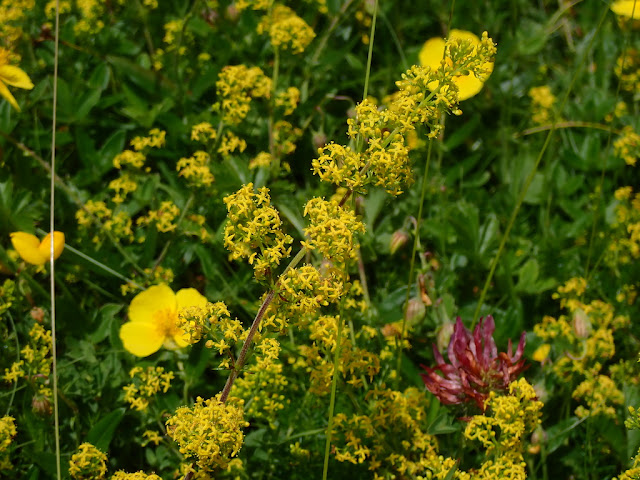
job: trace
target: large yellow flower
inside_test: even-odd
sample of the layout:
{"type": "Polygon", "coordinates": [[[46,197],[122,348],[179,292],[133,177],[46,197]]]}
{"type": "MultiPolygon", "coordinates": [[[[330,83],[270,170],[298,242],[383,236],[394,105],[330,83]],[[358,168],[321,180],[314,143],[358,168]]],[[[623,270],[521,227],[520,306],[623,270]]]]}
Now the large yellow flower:
{"type": "MultiPolygon", "coordinates": [[[[419,54],[419,59],[422,66],[429,67],[436,71],[439,68],[444,55],[445,41],[442,37],[436,37],[428,40],[423,46],[419,54]]],[[[459,101],[465,100],[479,93],[483,86],[484,82],[479,79],[471,72],[466,75],[460,75],[455,77],[453,81],[459,89],[459,101]]],[[[472,44],[477,46],[481,40],[474,34],[470,32],[461,30],[454,29],[450,31],[449,39],[471,40],[472,44]]],[[[489,62],[484,66],[490,73],[493,69],[493,63],[489,62]]],[[[431,89],[436,87],[438,82],[433,82],[434,86],[429,85],[431,89]]]]}
{"type": "Polygon", "coordinates": [[[205,307],[208,300],[193,288],[182,289],[175,293],[166,284],[152,286],[132,299],[128,312],[130,321],[121,326],[120,337],[126,350],[139,357],[143,357],[153,354],[162,347],[173,349],[183,347],[189,344],[184,331],[177,326],[179,310],[186,307],[205,307]]]}
{"type": "Polygon", "coordinates": [[[19,88],[28,89],[32,89],[34,86],[29,77],[24,71],[17,67],[9,64],[9,58],[10,52],[4,48],[0,48],[0,96],[4,97],[17,111],[20,111],[20,107],[8,88],[7,85],[19,88]]]}
{"type": "MultiPolygon", "coordinates": [[[[51,234],[47,234],[41,242],[36,236],[25,232],[14,232],[10,234],[12,244],[15,249],[21,258],[28,263],[35,265],[43,265],[50,260],[50,252],[51,234]]],[[[53,236],[54,244],[53,258],[57,259],[63,251],[65,243],[65,238],[64,233],[55,231],[53,236]]]]}
{"type": "Polygon", "coordinates": [[[640,19],[640,0],[618,0],[611,3],[610,8],[616,15],[624,17],[631,18],[638,20],[640,19]]]}

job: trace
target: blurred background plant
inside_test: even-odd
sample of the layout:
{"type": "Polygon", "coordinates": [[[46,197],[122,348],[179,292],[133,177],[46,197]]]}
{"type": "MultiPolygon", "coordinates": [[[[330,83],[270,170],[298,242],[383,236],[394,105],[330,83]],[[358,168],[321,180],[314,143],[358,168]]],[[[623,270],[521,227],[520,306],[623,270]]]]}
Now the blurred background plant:
{"type": "MultiPolygon", "coordinates": [[[[269,204],[280,218],[283,244],[305,240],[304,206],[312,197],[344,197],[344,191],[318,181],[311,168],[325,144],[359,146],[346,133],[362,96],[372,24],[376,25],[367,95],[372,105],[394,105],[395,82],[412,64],[426,63],[425,42],[463,31],[462,37],[487,31],[499,47],[492,72],[460,106],[463,115],[442,117],[436,138],[429,140],[427,126],[406,134],[413,183],[396,199],[379,186],[353,192],[351,207],[367,230],[357,236],[357,255],[340,293],[304,288],[305,282],[335,286],[337,272],[316,259],[318,275],[304,269],[290,275],[291,291],[281,291],[279,301],[296,320],[294,329],[273,312],[231,394],[244,400],[245,444],[223,474],[235,478],[305,478],[321,472],[335,348],[341,353],[330,469],[333,477],[417,478],[430,468],[442,477],[479,478],[505,466],[527,463],[517,474],[538,477],[609,478],[628,468],[639,444],[638,433],[624,429],[625,407],[638,404],[637,268],[640,216],[638,193],[638,11],[633,0],[606,5],[593,2],[483,2],[477,5],[426,2],[419,13],[410,1],[381,3],[375,18],[373,0],[283,2],[225,0],[103,2],[61,1],[55,227],[65,234],[66,246],[56,263],[61,439],[65,462],[86,442],[108,455],[108,472],[145,470],[171,479],[190,465],[166,434],[164,423],[178,408],[218,394],[267,288],[277,274],[230,258],[225,246],[226,198],[248,185],[269,188],[269,204]],[[541,425],[537,425],[539,407],[526,388],[492,394],[485,416],[477,404],[445,406],[425,389],[419,365],[436,366],[432,345],[444,353],[459,315],[471,331],[476,310],[493,318],[498,353],[526,332],[527,379],[544,405],[541,425]],[[205,341],[180,350],[162,349],[140,360],[126,350],[119,335],[134,297],[152,285],[197,289],[209,302],[218,302],[217,322],[205,341]],[[486,447],[487,424],[504,428],[506,404],[530,411],[522,438],[499,436],[500,455],[486,447]],[[532,178],[482,302],[481,294],[515,206],[531,171],[532,178]],[[304,316],[300,298],[315,297],[319,303],[344,294],[342,302],[315,316],[304,316]],[[407,274],[415,252],[415,275],[407,274]],[[533,170],[543,146],[547,153],[533,170]]],[[[48,185],[52,106],[54,2],[0,0],[0,182],[0,375],[0,468],[9,478],[50,478],[55,471],[51,403],[47,266],[33,265],[12,248],[10,234],[23,231],[43,239],[49,209],[48,185]]],[[[196,322],[198,311],[193,311],[182,320],[196,322]]]]}

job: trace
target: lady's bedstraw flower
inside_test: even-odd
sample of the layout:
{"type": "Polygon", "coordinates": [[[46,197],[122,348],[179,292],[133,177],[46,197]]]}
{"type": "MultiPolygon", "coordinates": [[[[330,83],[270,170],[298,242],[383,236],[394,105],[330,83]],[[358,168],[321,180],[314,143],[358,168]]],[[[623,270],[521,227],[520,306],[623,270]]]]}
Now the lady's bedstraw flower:
{"type": "Polygon", "coordinates": [[[158,351],[163,345],[167,348],[173,349],[187,346],[189,343],[184,331],[177,326],[178,316],[178,310],[193,306],[204,307],[208,300],[193,288],[180,289],[176,294],[166,284],[153,286],[135,296],[129,307],[129,321],[120,328],[120,337],[126,350],[139,357],[146,357],[158,351]]]}
{"type": "Polygon", "coordinates": [[[248,422],[244,421],[242,400],[231,398],[224,403],[220,402],[220,394],[213,398],[205,400],[198,396],[194,407],[181,407],[177,409],[175,415],[167,421],[167,434],[178,443],[181,453],[187,457],[193,459],[202,470],[210,472],[218,468],[225,468],[228,464],[232,457],[236,456],[242,445],[244,438],[242,428],[249,426],[248,422]]]}
{"type": "Polygon", "coordinates": [[[4,97],[19,113],[20,111],[20,107],[14,97],[6,85],[31,90],[34,86],[29,77],[25,72],[18,67],[9,64],[10,51],[0,47],[0,96],[4,97]]]}
{"type": "Polygon", "coordinates": [[[11,465],[9,459],[9,448],[13,439],[17,434],[17,430],[14,417],[9,416],[0,417],[0,470],[6,469],[10,469],[11,465]]]}
{"type": "MultiPolygon", "coordinates": [[[[51,241],[51,234],[47,234],[41,242],[36,236],[25,232],[14,232],[10,234],[12,244],[15,249],[21,258],[27,263],[40,266],[48,262],[50,257],[51,241]]],[[[55,231],[53,235],[53,256],[54,260],[60,256],[64,248],[65,240],[64,233],[55,231]]]]}
{"type": "MultiPolygon", "coordinates": [[[[448,42],[439,37],[429,39],[423,46],[419,54],[419,59],[422,66],[430,67],[433,71],[443,68],[454,69],[461,66],[463,62],[467,61],[469,56],[474,56],[481,45],[481,40],[473,33],[461,30],[452,29],[448,38],[448,42]],[[451,40],[470,43],[472,48],[462,56],[454,56],[448,59],[445,54],[445,47],[451,40]]],[[[477,70],[466,67],[462,67],[452,81],[458,88],[458,101],[465,100],[479,93],[484,83],[493,70],[493,61],[487,61],[480,65],[481,70],[477,70]]],[[[430,89],[436,89],[437,83],[430,84],[430,89]]]]}
{"type": "Polygon", "coordinates": [[[258,33],[268,32],[271,42],[274,47],[279,47],[285,50],[290,50],[295,54],[301,54],[316,36],[312,28],[290,8],[280,4],[276,4],[268,15],[263,16],[257,28],[258,33]]]}
{"type": "Polygon", "coordinates": [[[107,470],[106,463],[108,458],[105,454],[90,443],[83,443],[78,447],[78,452],[74,454],[69,462],[69,473],[74,480],[100,480],[105,478],[107,470]]]}
{"type": "Polygon", "coordinates": [[[434,354],[437,364],[435,368],[423,367],[428,372],[421,375],[426,386],[443,404],[459,404],[473,400],[480,409],[484,411],[486,407],[485,402],[491,391],[505,391],[509,385],[525,367],[523,355],[525,343],[525,332],[522,333],[515,355],[512,354],[512,345],[510,339],[507,352],[498,352],[493,336],[495,325],[492,316],[488,316],[476,326],[472,336],[458,316],[448,348],[448,358],[452,364],[447,364],[434,344],[434,354]],[[438,375],[437,370],[441,371],[444,376],[438,375]]]}

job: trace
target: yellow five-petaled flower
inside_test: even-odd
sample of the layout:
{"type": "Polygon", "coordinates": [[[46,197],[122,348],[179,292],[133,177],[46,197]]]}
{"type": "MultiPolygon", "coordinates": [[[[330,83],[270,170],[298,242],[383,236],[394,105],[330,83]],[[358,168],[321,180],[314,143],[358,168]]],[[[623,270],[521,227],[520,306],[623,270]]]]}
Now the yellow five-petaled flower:
{"type": "MultiPolygon", "coordinates": [[[[41,242],[35,235],[24,232],[14,232],[10,234],[12,244],[15,249],[21,258],[27,263],[40,266],[49,261],[51,248],[51,233],[47,234],[41,242]]],[[[53,256],[54,260],[58,258],[64,249],[65,241],[64,233],[55,231],[53,235],[53,256]]]]}
{"type": "Polygon", "coordinates": [[[20,111],[20,107],[14,97],[9,90],[7,85],[24,89],[32,89],[34,86],[29,77],[23,70],[18,67],[9,64],[9,58],[10,52],[4,48],[0,48],[0,96],[4,97],[17,111],[20,111]]]}
{"type": "Polygon", "coordinates": [[[179,310],[188,307],[205,307],[208,300],[193,288],[180,289],[176,294],[165,284],[152,286],[134,297],[129,307],[129,321],[121,326],[120,337],[126,350],[139,357],[146,357],[156,352],[163,346],[170,349],[184,347],[189,344],[189,336],[181,329],[177,325],[179,310]]]}

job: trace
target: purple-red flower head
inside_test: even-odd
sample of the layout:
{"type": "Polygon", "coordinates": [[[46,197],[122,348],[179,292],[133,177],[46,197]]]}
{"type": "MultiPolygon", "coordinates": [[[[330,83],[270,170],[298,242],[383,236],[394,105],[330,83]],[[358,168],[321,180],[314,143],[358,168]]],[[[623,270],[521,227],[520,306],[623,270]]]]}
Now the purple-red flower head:
{"type": "Polygon", "coordinates": [[[474,401],[483,412],[485,408],[485,401],[491,391],[505,391],[510,383],[525,369],[523,354],[525,343],[525,332],[522,333],[516,352],[512,355],[512,344],[510,339],[507,352],[498,352],[493,336],[495,325],[494,318],[488,315],[485,319],[481,318],[472,335],[464,326],[460,318],[457,318],[453,333],[446,353],[451,364],[447,364],[435,345],[433,349],[437,364],[433,369],[422,365],[426,372],[421,375],[428,390],[435,395],[445,404],[457,404],[474,401]],[[440,371],[442,375],[435,372],[440,371]]]}

